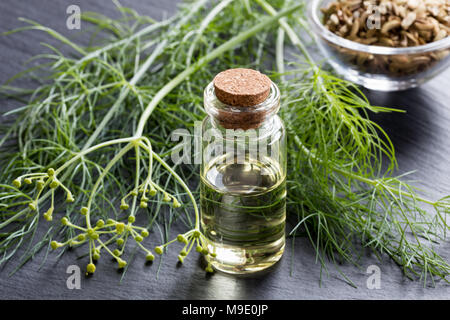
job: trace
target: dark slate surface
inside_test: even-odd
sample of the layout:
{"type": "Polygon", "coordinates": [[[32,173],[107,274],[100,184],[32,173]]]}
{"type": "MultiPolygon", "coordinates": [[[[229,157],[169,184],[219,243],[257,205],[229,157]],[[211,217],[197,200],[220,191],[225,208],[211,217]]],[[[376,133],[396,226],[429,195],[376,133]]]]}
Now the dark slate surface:
{"type": "MultiPolygon", "coordinates": [[[[53,252],[41,268],[42,253],[12,276],[7,276],[17,264],[17,257],[0,270],[0,299],[34,299],[38,298],[55,299],[257,299],[421,299],[450,298],[449,286],[439,282],[436,288],[424,288],[422,283],[405,279],[396,265],[387,259],[381,262],[369,256],[363,258],[359,269],[349,265],[340,266],[341,270],[351,278],[358,288],[353,288],[344,282],[333,265],[329,264],[329,275],[324,275],[320,286],[320,271],[312,249],[305,239],[296,239],[294,257],[290,242],[284,257],[276,269],[266,275],[250,278],[237,278],[219,274],[207,277],[199,266],[200,261],[194,253],[181,268],[176,265],[177,247],[170,250],[163,262],[157,279],[158,261],[149,266],[145,264],[142,257],[137,256],[123,281],[119,282],[121,275],[116,271],[115,264],[107,258],[100,262],[95,275],[89,278],[82,277],[80,290],[69,290],[66,285],[68,266],[75,264],[84,269],[86,261],[75,259],[85,251],[80,250],[67,253],[59,261],[53,252]],[[366,271],[369,265],[378,265],[381,270],[381,287],[378,291],[368,289],[366,283],[368,276],[366,271]]],[[[408,114],[386,115],[377,117],[377,121],[388,131],[395,144],[401,172],[418,169],[413,178],[423,181],[418,185],[429,190],[433,199],[450,193],[450,104],[450,70],[419,89],[393,94],[367,92],[373,104],[403,107],[408,114]]],[[[110,1],[82,0],[1,0],[0,5],[0,33],[22,25],[16,18],[22,16],[41,22],[69,36],[75,36],[77,32],[66,29],[66,7],[71,4],[78,4],[82,10],[92,10],[112,16],[116,14],[114,6],[110,1]]],[[[44,50],[39,44],[43,41],[48,42],[48,36],[39,32],[27,32],[22,34],[0,39],[0,81],[2,82],[22,69],[24,60],[44,50]]],[[[157,19],[176,10],[175,0],[149,0],[145,1],[121,0],[122,4],[157,19]]],[[[450,259],[449,243],[442,248],[442,253],[450,259]]],[[[4,103],[0,106],[2,111],[12,108],[12,104],[4,103]]]]}

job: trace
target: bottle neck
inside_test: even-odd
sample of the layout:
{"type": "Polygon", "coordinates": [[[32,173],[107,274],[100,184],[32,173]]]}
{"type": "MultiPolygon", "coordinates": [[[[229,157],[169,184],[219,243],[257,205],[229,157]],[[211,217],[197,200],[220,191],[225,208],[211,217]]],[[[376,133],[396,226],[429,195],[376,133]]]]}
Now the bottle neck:
{"type": "Polygon", "coordinates": [[[210,115],[212,124],[213,126],[222,131],[228,129],[240,129],[245,131],[251,129],[256,129],[259,131],[269,131],[272,129],[275,116],[280,108],[280,93],[278,87],[272,82],[268,98],[263,102],[257,105],[248,107],[242,107],[232,106],[222,103],[217,97],[214,91],[214,84],[211,82],[206,88],[204,92],[204,101],[205,111],[210,115]]]}

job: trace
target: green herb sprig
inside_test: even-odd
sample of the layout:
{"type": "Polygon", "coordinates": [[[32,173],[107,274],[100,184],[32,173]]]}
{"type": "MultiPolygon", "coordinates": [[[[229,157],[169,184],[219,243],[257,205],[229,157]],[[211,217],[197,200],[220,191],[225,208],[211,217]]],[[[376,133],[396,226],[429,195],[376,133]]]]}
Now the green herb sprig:
{"type": "MultiPolygon", "coordinates": [[[[57,169],[49,168],[46,173],[30,173],[14,179],[14,185],[20,188],[22,178],[32,183],[32,179],[39,179],[36,187],[38,191],[34,199],[29,203],[28,207],[2,223],[0,227],[4,227],[29,211],[38,211],[40,204],[50,195],[52,200],[49,208],[43,216],[50,222],[53,216],[55,191],[59,186],[66,192],[68,202],[75,202],[74,192],[61,182],[75,169],[75,165],[83,163],[90,154],[109,147],[119,148],[113,158],[101,169],[97,178],[92,181],[93,185],[87,192],[87,205],[82,207],[80,211],[85,218],[85,227],[71,222],[67,216],[62,219],[63,225],[70,229],[82,231],[64,242],[51,241],[51,247],[55,249],[68,245],[81,245],[88,241],[90,261],[87,267],[87,273],[92,273],[96,270],[92,260],[98,260],[102,249],[111,254],[118,263],[119,268],[124,268],[127,262],[120,257],[124,249],[109,250],[108,245],[117,239],[122,247],[130,235],[145,252],[148,260],[154,260],[152,252],[141,245],[144,234],[149,234],[146,229],[134,226],[138,197],[142,209],[147,209],[149,199],[146,195],[154,196],[158,193],[162,194],[162,202],[172,202],[175,209],[181,206],[178,199],[153,180],[153,158],[161,165],[160,170],[165,169],[186,192],[193,206],[195,215],[195,225],[192,230],[180,236],[186,239],[186,245],[191,244],[188,249],[184,248],[178,257],[181,263],[195,242],[203,254],[214,254],[208,250],[206,239],[200,230],[199,211],[194,196],[181,177],[159,156],[153,151],[152,142],[144,134],[145,126],[156,107],[173,89],[206,64],[230,50],[260,31],[277,22],[279,18],[288,15],[301,6],[297,4],[273,17],[267,17],[246,31],[239,34],[210,51],[172,79],[157,91],[143,111],[131,137],[114,139],[91,146],[92,136],[78,153],[67,159],[57,169]],[[99,191],[104,185],[104,181],[111,169],[121,161],[129,151],[135,149],[135,185],[121,200],[121,209],[130,211],[126,224],[110,218],[105,222],[101,218],[93,227],[90,214],[94,209],[94,203],[99,191]],[[142,151],[148,160],[147,175],[143,180],[141,177],[142,151]],[[105,242],[101,238],[109,235],[111,237],[105,242]],[[47,187],[51,188],[49,192],[42,194],[47,187]],[[131,207],[126,201],[131,197],[131,207]],[[136,231],[141,229],[141,235],[136,231]]],[[[77,66],[84,68],[86,63],[92,62],[119,76],[121,83],[125,87],[119,95],[119,99],[126,96],[131,89],[142,100],[135,87],[140,75],[145,72],[153,61],[153,53],[140,68],[136,67],[133,80],[128,83],[121,71],[105,61],[96,59],[97,53],[89,53],[54,31],[34,24],[32,28],[48,32],[84,56],[73,64],[67,63],[66,74],[55,78],[63,83],[72,70],[82,72],[77,66]]],[[[82,90],[82,98],[95,94],[95,90],[90,90],[81,80],[83,75],[75,74],[76,90],[82,90]]],[[[48,93],[53,101],[70,91],[51,84],[48,93]]],[[[105,120],[118,105],[117,101],[94,132],[94,138],[106,125],[105,120]]],[[[211,11],[213,15],[217,14],[231,1],[221,4],[211,11]]],[[[175,241],[173,240],[155,248],[155,253],[162,253],[162,249],[175,241]]],[[[206,25],[213,17],[210,13],[201,25],[206,25]]],[[[198,1],[195,8],[200,9],[206,1],[198,1]]],[[[212,271],[211,264],[205,270],[212,271]]],[[[84,173],[90,176],[90,171],[84,173]]],[[[182,21],[188,20],[184,16],[182,21]]],[[[189,14],[194,15],[195,10],[189,14]]]]}

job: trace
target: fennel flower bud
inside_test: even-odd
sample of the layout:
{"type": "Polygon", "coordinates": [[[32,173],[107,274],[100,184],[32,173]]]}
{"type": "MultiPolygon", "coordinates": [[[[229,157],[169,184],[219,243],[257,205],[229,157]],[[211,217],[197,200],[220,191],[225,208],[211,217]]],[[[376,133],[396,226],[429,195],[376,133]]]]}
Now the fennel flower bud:
{"type": "Polygon", "coordinates": [[[104,220],[102,219],[101,219],[97,221],[96,226],[99,228],[103,227],[105,224],[104,220]]]}
{"type": "Polygon", "coordinates": [[[39,180],[38,182],[37,180],[36,187],[38,191],[39,191],[43,189],[44,185],[45,184],[43,180],[39,180]]]}
{"type": "Polygon", "coordinates": [[[149,191],[149,195],[151,196],[155,196],[157,192],[157,190],[156,189],[152,187],[149,191]]]}
{"type": "Polygon", "coordinates": [[[52,189],[54,189],[58,187],[59,186],[59,182],[57,180],[53,180],[50,184],[49,187],[52,189]]]}
{"type": "Polygon", "coordinates": [[[87,265],[87,273],[93,274],[95,272],[96,268],[96,266],[92,263],[91,263],[87,265]]]}
{"type": "Polygon", "coordinates": [[[28,204],[28,208],[33,211],[37,210],[36,209],[36,204],[35,202],[31,202],[28,204]]]}
{"type": "Polygon", "coordinates": [[[16,179],[13,181],[13,185],[17,188],[20,188],[22,184],[21,183],[21,179],[16,179]]]}
{"type": "Polygon", "coordinates": [[[52,216],[54,209],[53,207],[50,207],[47,212],[43,215],[46,220],[48,221],[52,221],[52,216]]]}
{"type": "Polygon", "coordinates": [[[62,244],[56,241],[52,241],[51,243],[51,247],[54,251],[55,250],[60,247],[62,246],[62,244]]]}
{"type": "Polygon", "coordinates": [[[141,201],[140,204],[140,208],[144,209],[148,207],[148,206],[147,202],[141,201]]]}
{"type": "Polygon", "coordinates": [[[127,262],[119,258],[117,259],[119,268],[124,268],[127,264],[127,262]]]}
{"type": "Polygon", "coordinates": [[[67,217],[63,217],[61,220],[62,225],[66,226],[70,224],[68,223],[70,223],[68,218],[67,217]]]}
{"type": "Polygon", "coordinates": [[[205,269],[205,271],[209,273],[213,273],[214,271],[211,265],[209,263],[208,265],[205,269]]]}
{"type": "Polygon", "coordinates": [[[75,200],[72,194],[72,193],[69,192],[67,193],[66,202],[71,203],[73,203],[75,200]]]}
{"type": "Polygon", "coordinates": [[[174,208],[178,208],[181,207],[181,203],[175,198],[173,200],[173,206],[174,208]]]}
{"type": "Polygon", "coordinates": [[[119,234],[123,233],[125,227],[124,223],[117,223],[116,226],[116,232],[119,234]]]}
{"type": "Polygon", "coordinates": [[[185,237],[184,235],[180,234],[177,236],[177,241],[182,243],[187,244],[188,242],[188,241],[185,237]]]}

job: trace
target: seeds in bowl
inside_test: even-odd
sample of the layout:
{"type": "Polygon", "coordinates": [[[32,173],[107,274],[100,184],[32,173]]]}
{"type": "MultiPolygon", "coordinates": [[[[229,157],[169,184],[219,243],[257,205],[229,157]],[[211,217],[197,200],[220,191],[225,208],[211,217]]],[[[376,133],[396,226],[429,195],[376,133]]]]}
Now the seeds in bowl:
{"type": "MultiPolygon", "coordinates": [[[[328,30],[343,38],[363,44],[370,45],[400,48],[423,45],[444,39],[450,35],[450,0],[374,0],[370,1],[356,0],[337,0],[332,2],[326,7],[321,9],[323,16],[323,23],[328,30]]],[[[357,52],[342,48],[338,48],[339,53],[346,56],[344,58],[371,73],[388,73],[395,76],[405,76],[428,68],[449,54],[448,50],[411,56],[402,55],[392,56],[375,56],[370,54],[357,52]]]]}

